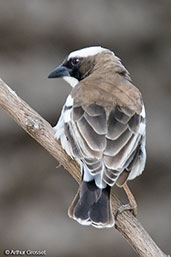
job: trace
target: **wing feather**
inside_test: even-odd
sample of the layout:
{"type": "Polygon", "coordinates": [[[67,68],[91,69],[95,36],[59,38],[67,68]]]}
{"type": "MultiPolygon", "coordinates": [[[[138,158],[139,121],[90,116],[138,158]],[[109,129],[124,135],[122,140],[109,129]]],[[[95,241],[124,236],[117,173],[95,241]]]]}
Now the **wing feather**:
{"type": "Polygon", "coordinates": [[[84,117],[81,118],[81,119],[77,121],[77,125],[80,132],[82,136],[91,149],[95,151],[102,151],[106,148],[105,147],[106,144],[104,135],[100,135],[95,132],[93,128],[92,128],[84,117]]]}
{"type": "Polygon", "coordinates": [[[132,135],[132,132],[128,129],[126,130],[125,131],[125,132],[120,135],[120,137],[115,140],[113,140],[107,139],[107,144],[105,149],[104,154],[110,156],[114,156],[124,148],[124,147],[127,143],[132,135]]]}
{"type": "Polygon", "coordinates": [[[115,110],[112,110],[109,116],[108,121],[108,125],[107,138],[112,139],[112,140],[116,139],[127,129],[128,125],[126,124],[124,124],[119,121],[115,118],[115,110]]]}
{"type": "Polygon", "coordinates": [[[93,104],[91,104],[87,106],[82,106],[82,107],[87,114],[88,112],[88,115],[92,116],[101,115],[105,113],[104,107],[103,107],[99,105],[93,104]]]}
{"type": "Polygon", "coordinates": [[[81,106],[77,107],[74,107],[73,110],[72,115],[73,113],[73,120],[76,121],[77,121],[83,116],[84,112],[84,111],[81,106]]]}
{"type": "Polygon", "coordinates": [[[106,117],[106,113],[105,112],[99,115],[94,116],[90,116],[88,113],[84,113],[84,117],[89,124],[94,130],[97,134],[101,135],[105,135],[107,131],[106,117]]]}
{"type": "Polygon", "coordinates": [[[95,176],[100,174],[104,182],[112,186],[116,181],[118,185],[122,185],[127,179],[131,179],[138,174],[138,168],[140,165],[142,170],[141,159],[145,163],[144,159],[145,151],[145,146],[142,151],[142,141],[145,145],[144,133],[145,133],[145,118],[126,107],[117,106],[113,106],[110,110],[97,104],[92,104],[84,106],[73,106],[72,111],[72,119],[65,128],[65,132],[70,142],[74,156],[78,157],[84,164],[91,175],[95,176]]]}
{"type": "Polygon", "coordinates": [[[128,123],[129,120],[131,116],[129,115],[127,114],[129,113],[125,114],[122,110],[123,109],[118,106],[116,106],[114,115],[115,119],[124,124],[128,123]]]}

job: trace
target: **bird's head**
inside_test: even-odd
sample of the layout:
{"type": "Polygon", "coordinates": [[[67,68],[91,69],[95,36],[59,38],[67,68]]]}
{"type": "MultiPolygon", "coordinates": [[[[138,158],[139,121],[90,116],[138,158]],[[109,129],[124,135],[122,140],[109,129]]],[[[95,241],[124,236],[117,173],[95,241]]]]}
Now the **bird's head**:
{"type": "MultiPolygon", "coordinates": [[[[73,88],[80,81],[91,75],[94,71],[100,67],[102,68],[108,60],[112,58],[113,60],[114,55],[111,51],[105,48],[103,48],[99,46],[92,46],[94,47],[89,47],[78,50],[70,53],[63,63],[57,67],[49,74],[48,78],[57,78],[61,77],[65,79],[73,88]]],[[[116,56],[114,57],[118,60],[119,60],[116,56]]]]}

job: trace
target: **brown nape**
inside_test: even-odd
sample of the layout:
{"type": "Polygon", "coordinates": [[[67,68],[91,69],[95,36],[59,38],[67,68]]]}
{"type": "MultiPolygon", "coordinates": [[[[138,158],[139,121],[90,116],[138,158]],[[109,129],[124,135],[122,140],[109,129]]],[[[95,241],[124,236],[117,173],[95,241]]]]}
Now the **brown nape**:
{"type": "Polygon", "coordinates": [[[74,99],[75,105],[76,106],[87,106],[93,104],[95,104],[106,107],[114,107],[118,105],[119,106],[126,108],[128,108],[138,114],[140,114],[142,110],[142,100],[141,95],[138,89],[137,89],[131,84],[127,82],[123,82],[118,78],[117,77],[113,79],[113,84],[109,81],[104,82],[103,79],[89,76],[86,80],[81,81],[73,90],[71,94],[74,99]],[[110,92],[110,94],[107,93],[110,92]]]}
{"type": "Polygon", "coordinates": [[[109,50],[107,50],[101,53],[96,55],[95,58],[95,62],[94,71],[98,70],[96,71],[103,73],[109,72],[109,74],[111,73],[120,74],[120,75],[125,77],[128,81],[131,81],[131,79],[127,70],[122,64],[120,60],[117,56],[113,55],[115,54],[109,50]]]}
{"type": "Polygon", "coordinates": [[[88,63],[91,63],[87,71],[91,74],[82,80],[76,85],[71,94],[74,99],[76,105],[80,105],[84,106],[91,104],[96,104],[101,105],[107,107],[117,105],[127,108],[133,111],[138,114],[142,111],[142,97],[140,92],[130,81],[129,74],[118,58],[114,56],[112,52],[108,51],[105,51],[101,53],[91,57],[85,59],[83,65],[80,69],[86,69],[86,59],[88,60],[88,63]]]}
{"type": "Polygon", "coordinates": [[[114,55],[114,53],[109,50],[106,50],[102,52],[93,56],[89,56],[85,58],[82,59],[81,65],[79,69],[82,75],[83,73],[85,78],[96,71],[96,70],[99,72],[104,73],[108,70],[119,74],[123,76],[128,80],[131,81],[131,79],[128,72],[125,67],[121,64],[120,59],[114,55]]]}

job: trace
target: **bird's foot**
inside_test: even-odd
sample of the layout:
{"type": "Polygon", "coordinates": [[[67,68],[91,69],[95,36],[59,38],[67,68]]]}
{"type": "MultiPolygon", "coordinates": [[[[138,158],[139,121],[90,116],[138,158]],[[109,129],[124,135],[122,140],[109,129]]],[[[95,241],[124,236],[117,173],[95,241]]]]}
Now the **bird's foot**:
{"type": "Polygon", "coordinates": [[[128,204],[124,204],[119,207],[118,208],[115,215],[115,219],[117,220],[117,216],[123,212],[126,211],[131,211],[134,216],[136,217],[137,215],[137,204],[135,199],[129,188],[127,184],[125,183],[123,186],[123,188],[127,195],[129,202],[128,204]]]}
{"type": "Polygon", "coordinates": [[[115,220],[117,220],[118,215],[124,212],[125,211],[131,211],[131,212],[136,218],[137,214],[137,206],[136,202],[129,202],[128,204],[124,204],[119,207],[118,208],[115,215],[115,220]]]}

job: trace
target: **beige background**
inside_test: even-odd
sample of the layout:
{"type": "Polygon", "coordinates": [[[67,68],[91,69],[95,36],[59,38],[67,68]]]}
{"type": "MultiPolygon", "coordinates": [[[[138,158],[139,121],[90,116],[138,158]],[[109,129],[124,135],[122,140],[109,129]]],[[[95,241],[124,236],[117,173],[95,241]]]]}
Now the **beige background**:
{"type": "MultiPolygon", "coordinates": [[[[170,76],[171,54],[171,8],[170,1],[150,0],[139,1],[135,0],[101,0],[97,1],[59,0],[28,0],[0,0],[0,76],[24,99],[47,120],[54,126],[60,114],[61,108],[70,90],[69,86],[61,80],[48,80],[47,76],[54,67],[59,64],[70,51],[91,45],[101,45],[114,51],[120,58],[131,74],[134,84],[138,86],[143,95],[147,113],[147,148],[148,156],[146,168],[144,174],[129,184],[135,195],[138,203],[138,218],[160,247],[167,253],[171,252],[171,224],[170,220],[171,212],[170,202],[171,190],[170,186],[171,176],[171,156],[170,152],[171,144],[171,81],[170,76]]],[[[0,110],[0,256],[3,256],[3,249],[17,249],[46,250],[48,256],[55,257],[72,257],[105,256],[112,257],[137,256],[116,230],[112,229],[98,230],[94,228],[81,226],[67,217],[67,209],[77,189],[77,185],[68,173],[61,168],[56,170],[57,162],[18,126],[4,111],[0,110]]],[[[116,193],[126,201],[120,189],[116,193]]]]}

